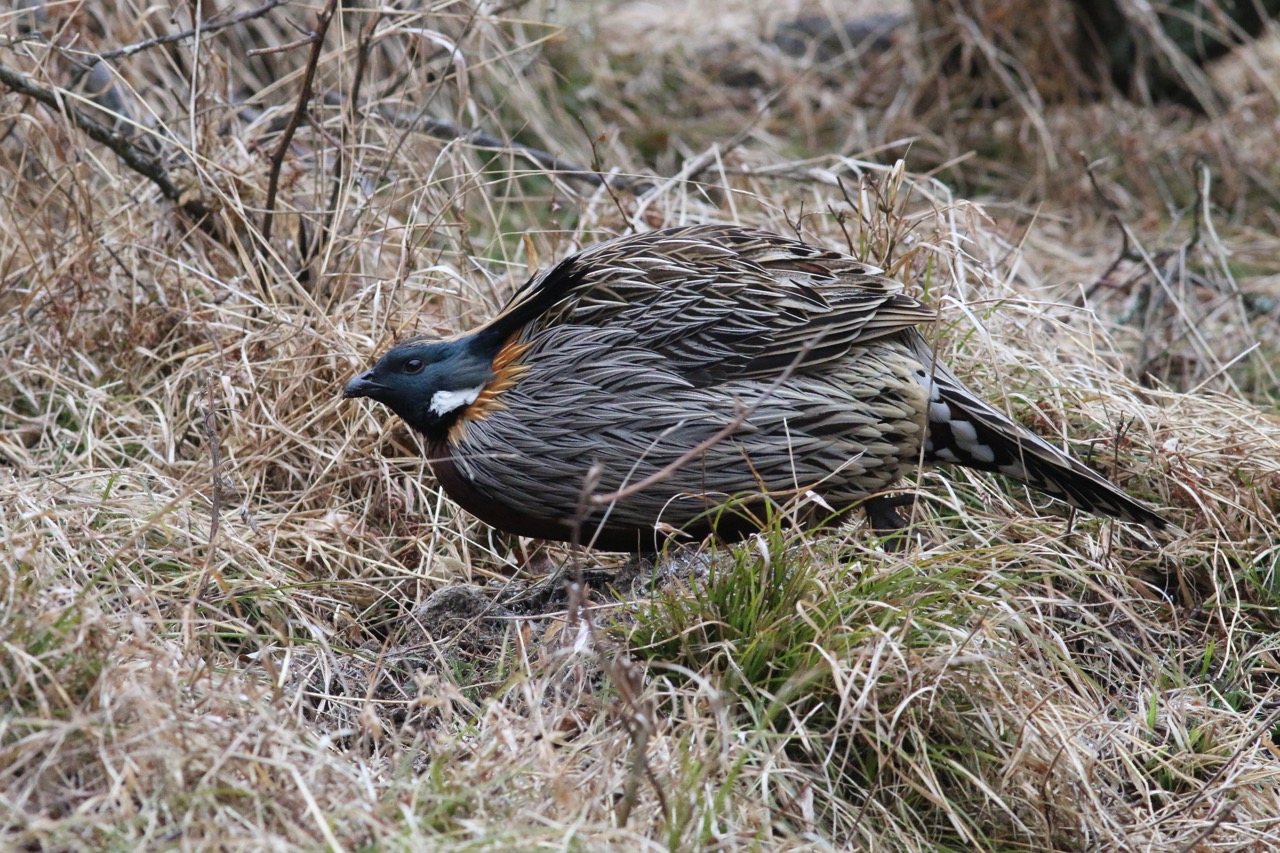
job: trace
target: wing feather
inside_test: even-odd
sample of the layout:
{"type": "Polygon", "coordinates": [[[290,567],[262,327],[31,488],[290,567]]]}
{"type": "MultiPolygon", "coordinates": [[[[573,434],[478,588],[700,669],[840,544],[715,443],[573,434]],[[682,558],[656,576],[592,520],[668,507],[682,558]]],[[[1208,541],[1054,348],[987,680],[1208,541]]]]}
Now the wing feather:
{"type": "Polygon", "coordinates": [[[852,347],[908,329],[933,318],[934,310],[901,293],[902,285],[850,257],[778,236],[730,226],[712,225],[661,230],[610,241],[580,252],[528,281],[484,331],[505,339],[523,327],[526,338],[559,325],[631,329],[634,345],[642,346],[665,358],[669,367],[696,386],[733,379],[770,378],[789,368],[810,369],[844,357],[852,347]]]}

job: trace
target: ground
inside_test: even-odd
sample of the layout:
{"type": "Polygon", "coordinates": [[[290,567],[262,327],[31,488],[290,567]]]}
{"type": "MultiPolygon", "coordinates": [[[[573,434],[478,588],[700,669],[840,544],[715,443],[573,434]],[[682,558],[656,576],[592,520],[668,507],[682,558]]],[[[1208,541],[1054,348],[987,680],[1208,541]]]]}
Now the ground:
{"type": "MultiPolygon", "coordinates": [[[[727,1],[714,16],[689,16],[687,3],[442,3],[414,12],[347,4],[300,3],[230,4],[182,40],[152,41],[194,27],[193,11],[115,0],[94,5],[34,4],[0,15],[0,181],[0,531],[0,847],[29,850],[243,849],[620,850],[1268,850],[1280,847],[1280,578],[1279,257],[1276,47],[1264,39],[1208,70],[1223,98],[1209,110],[1027,88],[1016,73],[1003,91],[945,75],[909,20],[864,44],[851,41],[871,14],[910,15],[908,4],[727,1]],[[420,442],[384,410],[341,398],[342,385],[400,337],[458,332],[485,320],[534,270],[606,235],[709,220],[794,232],[876,263],[940,309],[929,337],[969,384],[1159,509],[1176,527],[1165,534],[1065,511],[1021,487],[983,475],[937,468],[910,483],[923,542],[893,552],[857,520],[822,534],[775,528],[734,548],[710,545],[641,562],[503,537],[456,509],[430,479],[420,442]],[[104,128],[97,136],[66,118],[62,104],[104,128]]],[[[965,29],[981,47],[988,19],[965,29]]]]}

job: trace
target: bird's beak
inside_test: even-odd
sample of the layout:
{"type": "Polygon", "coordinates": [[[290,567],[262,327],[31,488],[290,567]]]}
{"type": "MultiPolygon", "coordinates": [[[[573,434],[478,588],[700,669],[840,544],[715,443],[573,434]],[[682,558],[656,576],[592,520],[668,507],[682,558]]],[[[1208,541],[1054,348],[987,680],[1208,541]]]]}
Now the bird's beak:
{"type": "Polygon", "coordinates": [[[372,377],[374,371],[370,370],[350,380],[345,387],[343,393],[343,398],[351,398],[368,397],[374,399],[379,399],[381,393],[389,390],[386,386],[375,381],[372,377]]]}

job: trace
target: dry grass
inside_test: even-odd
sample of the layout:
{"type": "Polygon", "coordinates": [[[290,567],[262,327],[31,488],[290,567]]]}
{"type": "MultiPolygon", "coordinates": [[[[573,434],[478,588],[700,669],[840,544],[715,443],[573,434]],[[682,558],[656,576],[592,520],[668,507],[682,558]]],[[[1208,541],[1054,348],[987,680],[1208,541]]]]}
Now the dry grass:
{"type": "MultiPolygon", "coordinates": [[[[9,94],[0,103],[0,361],[0,520],[5,558],[0,568],[0,846],[16,849],[518,849],[1269,850],[1280,844],[1280,543],[1280,442],[1275,214],[1276,102],[1253,51],[1220,70],[1235,95],[1215,120],[1120,103],[958,110],[932,95],[909,41],[863,59],[788,56],[771,39],[779,22],[810,7],[730,3],[742,28],[681,39],[659,4],[626,4],[616,16],[593,4],[438,4],[421,12],[338,10],[319,54],[314,100],[285,157],[271,245],[259,239],[272,156],[297,99],[309,46],[259,54],[314,28],[318,6],[291,4],[205,37],[110,60],[106,78],[77,73],[76,60],[190,26],[187,13],[125,1],[48,5],[40,39],[22,37],[29,14],[1,13],[4,64],[106,123],[128,114],[123,131],[213,216],[198,228],[153,186],[46,106],[9,94]],[[1091,456],[1185,529],[1163,538],[1086,517],[1065,520],[1022,489],[953,471],[923,476],[924,523],[940,548],[886,555],[860,527],[807,539],[774,531],[735,550],[684,558],[625,582],[614,562],[590,563],[592,623],[567,620],[562,597],[538,582],[564,555],[498,536],[454,509],[428,478],[417,440],[379,410],[338,400],[342,382],[395,338],[479,323],[537,266],[609,233],[702,220],[741,221],[843,246],[888,268],[942,307],[941,345],[957,369],[1023,421],[1091,456]],[[554,177],[510,154],[397,128],[373,114],[374,105],[482,129],[609,172],[650,176],[648,194],[554,177]],[[359,82],[365,112],[322,103],[359,82]]],[[[827,15],[858,14],[859,5],[813,4],[827,15]]]]}

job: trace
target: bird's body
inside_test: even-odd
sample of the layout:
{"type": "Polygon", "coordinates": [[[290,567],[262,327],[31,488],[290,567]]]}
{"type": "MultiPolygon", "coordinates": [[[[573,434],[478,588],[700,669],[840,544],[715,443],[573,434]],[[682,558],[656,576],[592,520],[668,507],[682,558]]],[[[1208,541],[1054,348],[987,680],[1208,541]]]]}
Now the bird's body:
{"type": "Polygon", "coordinates": [[[733,538],[756,528],[766,514],[760,497],[809,496],[810,517],[842,512],[895,484],[919,463],[948,462],[1006,474],[1081,508],[1159,527],[1160,516],[973,395],[940,363],[914,327],[935,317],[932,309],[901,293],[901,285],[847,256],[779,236],[727,226],[692,226],[620,238],[590,247],[531,279],[492,322],[444,342],[406,341],[346,387],[346,396],[367,396],[385,403],[425,436],[436,474],[453,500],[491,525],[518,535],[583,542],[608,550],[652,550],[668,529],[733,538]],[[617,493],[615,500],[599,505],[589,497],[617,493]]]}

